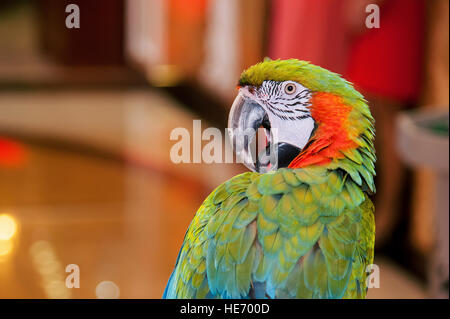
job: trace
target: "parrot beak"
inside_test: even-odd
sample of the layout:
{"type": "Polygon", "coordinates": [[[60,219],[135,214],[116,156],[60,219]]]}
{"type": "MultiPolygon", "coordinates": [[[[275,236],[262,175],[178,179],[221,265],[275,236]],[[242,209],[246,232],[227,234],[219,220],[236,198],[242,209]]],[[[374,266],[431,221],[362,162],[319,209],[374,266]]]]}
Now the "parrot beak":
{"type": "Polygon", "coordinates": [[[258,171],[258,160],[256,156],[256,143],[257,131],[266,119],[266,125],[268,121],[267,115],[263,107],[252,99],[253,98],[246,96],[241,90],[234,101],[229,115],[228,130],[231,143],[232,141],[233,149],[238,157],[251,171],[258,171]]]}
{"type": "Polygon", "coordinates": [[[287,167],[292,160],[302,151],[297,147],[287,143],[277,143],[277,132],[276,128],[272,128],[268,115],[264,107],[254,100],[247,90],[240,89],[239,93],[235,99],[231,108],[228,124],[228,130],[231,143],[232,142],[233,148],[237,156],[250,170],[263,173],[275,170],[281,167],[287,167]],[[264,128],[266,134],[267,144],[265,148],[257,155],[257,132],[260,127],[264,128]]]}

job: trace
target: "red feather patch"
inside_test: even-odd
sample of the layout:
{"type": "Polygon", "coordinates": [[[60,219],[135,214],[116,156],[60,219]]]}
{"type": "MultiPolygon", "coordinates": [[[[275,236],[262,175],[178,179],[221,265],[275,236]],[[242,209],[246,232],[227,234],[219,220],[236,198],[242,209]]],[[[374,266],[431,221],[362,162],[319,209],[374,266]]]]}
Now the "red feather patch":
{"type": "Polygon", "coordinates": [[[306,148],[290,163],[289,168],[299,168],[311,165],[323,165],[329,163],[333,159],[338,158],[342,158],[345,156],[339,151],[343,150],[355,148],[359,145],[349,138],[348,129],[348,116],[352,109],[352,107],[344,103],[342,98],[336,95],[329,93],[315,93],[311,100],[312,104],[310,108],[312,116],[318,125],[317,129],[306,148]]]}

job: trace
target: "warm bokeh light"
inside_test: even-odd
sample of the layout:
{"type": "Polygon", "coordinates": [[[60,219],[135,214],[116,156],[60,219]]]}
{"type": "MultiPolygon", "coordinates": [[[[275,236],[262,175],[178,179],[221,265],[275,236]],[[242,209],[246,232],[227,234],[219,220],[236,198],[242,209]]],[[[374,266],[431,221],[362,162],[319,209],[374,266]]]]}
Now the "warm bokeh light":
{"type": "Polygon", "coordinates": [[[120,290],[118,286],[114,282],[110,281],[101,281],[96,287],[96,294],[97,298],[102,299],[115,299],[119,298],[120,294],[120,290]]]}
{"type": "Polygon", "coordinates": [[[0,135],[0,166],[9,167],[18,167],[23,165],[26,159],[26,153],[27,153],[25,148],[22,144],[7,138],[1,137],[0,135]]]}
{"type": "Polygon", "coordinates": [[[17,229],[17,224],[14,218],[11,216],[7,214],[0,214],[0,240],[3,241],[7,241],[12,239],[16,233],[17,229]]]}
{"type": "MultiPolygon", "coordinates": [[[[13,248],[13,244],[11,240],[0,240],[0,257],[2,257],[8,255],[12,252],[13,248]]],[[[1,258],[0,260],[1,262],[1,258]]]]}
{"type": "Polygon", "coordinates": [[[65,274],[63,266],[54,249],[53,245],[49,241],[41,240],[32,244],[30,248],[30,253],[34,267],[41,277],[41,284],[47,297],[51,299],[67,299],[71,298],[71,291],[66,287],[65,280],[65,274]]]}

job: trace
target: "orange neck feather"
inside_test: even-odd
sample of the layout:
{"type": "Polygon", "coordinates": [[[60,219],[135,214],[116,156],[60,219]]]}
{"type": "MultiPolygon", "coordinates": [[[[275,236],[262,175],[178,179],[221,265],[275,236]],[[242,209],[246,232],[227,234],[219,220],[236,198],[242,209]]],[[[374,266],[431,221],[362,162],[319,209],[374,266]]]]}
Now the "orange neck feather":
{"type": "Polygon", "coordinates": [[[289,168],[299,168],[311,165],[323,165],[328,163],[335,159],[343,158],[345,156],[339,151],[354,148],[358,146],[354,141],[349,138],[348,129],[348,116],[352,108],[344,103],[341,97],[330,93],[319,92],[314,94],[311,100],[312,104],[310,108],[312,116],[318,126],[310,142],[305,147],[303,151],[290,163],[289,168]]]}

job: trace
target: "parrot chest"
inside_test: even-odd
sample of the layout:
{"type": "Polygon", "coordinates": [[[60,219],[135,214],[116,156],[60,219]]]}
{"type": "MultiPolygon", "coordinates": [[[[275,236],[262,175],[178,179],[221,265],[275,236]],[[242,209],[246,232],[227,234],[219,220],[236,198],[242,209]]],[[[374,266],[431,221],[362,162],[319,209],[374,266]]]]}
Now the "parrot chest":
{"type": "Polygon", "coordinates": [[[237,298],[260,295],[273,298],[340,298],[348,296],[362,296],[365,292],[364,284],[365,268],[373,257],[373,207],[365,195],[353,190],[354,185],[341,182],[330,172],[316,172],[318,176],[308,176],[313,183],[304,183],[308,178],[303,171],[297,174],[295,170],[283,169],[274,174],[263,174],[247,173],[222,185],[212,193],[198,211],[187,233],[175,272],[177,277],[176,292],[198,297],[215,296],[237,298]]]}

